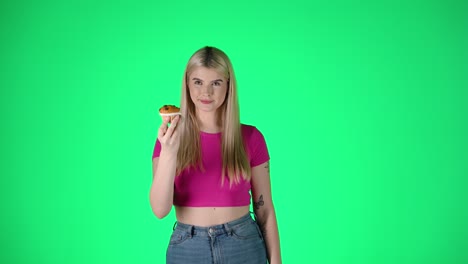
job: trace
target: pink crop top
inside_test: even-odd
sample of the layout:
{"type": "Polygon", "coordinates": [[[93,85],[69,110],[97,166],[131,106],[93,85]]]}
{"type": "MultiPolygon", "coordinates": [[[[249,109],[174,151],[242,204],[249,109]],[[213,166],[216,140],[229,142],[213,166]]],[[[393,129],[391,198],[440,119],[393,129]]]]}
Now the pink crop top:
{"type": "MultiPolygon", "coordinates": [[[[222,159],[221,148],[221,133],[213,134],[202,132],[200,134],[202,153],[202,160],[205,171],[204,173],[198,169],[184,170],[175,178],[173,203],[178,206],[201,207],[224,207],[245,206],[250,204],[250,195],[251,183],[242,179],[238,185],[234,183],[230,189],[229,179],[226,176],[223,187],[221,184],[222,159]]],[[[247,148],[247,154],[251,167],[255,167],[269,160],[269,155],[265,140],[261,133],[256,127],[247,125],[241,125],[244,143],[247,148]]],[[[161,146],[157,139],[153,153],[153,157],[159,157],[161,146]]]]}

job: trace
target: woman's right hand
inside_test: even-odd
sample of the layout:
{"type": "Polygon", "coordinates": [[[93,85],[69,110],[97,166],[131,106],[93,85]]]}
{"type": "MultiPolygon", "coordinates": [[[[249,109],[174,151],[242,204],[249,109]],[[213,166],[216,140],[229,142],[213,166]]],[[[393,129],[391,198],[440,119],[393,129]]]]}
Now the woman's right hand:
{"type": "Polygon", "coordinates": [[[170,122],[171,117],[164,117],[163,122],[159,129],[158,134],[158,139],[161,144],[161,151],[170,155],[176,156],[179,148],[180,142],[180,135],[178,130],[176,129],[181,117],[182,116],[178,115],[170,122]]]}

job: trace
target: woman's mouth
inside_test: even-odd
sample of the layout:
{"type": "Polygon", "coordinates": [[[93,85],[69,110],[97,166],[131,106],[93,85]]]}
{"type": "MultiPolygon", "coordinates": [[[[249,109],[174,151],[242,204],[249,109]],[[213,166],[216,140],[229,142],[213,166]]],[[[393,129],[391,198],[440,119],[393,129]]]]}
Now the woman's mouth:
{"type": "Polygon", "coordinates": [[[199,101],[203,104],[209,104],[213,102],[212,100],[201,100],[199,101]]]}

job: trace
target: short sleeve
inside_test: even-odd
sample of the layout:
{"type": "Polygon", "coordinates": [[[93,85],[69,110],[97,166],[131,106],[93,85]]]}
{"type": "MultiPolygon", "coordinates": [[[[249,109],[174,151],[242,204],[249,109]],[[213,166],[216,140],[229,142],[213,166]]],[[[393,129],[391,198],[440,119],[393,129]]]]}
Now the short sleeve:
{"type": "Polygon", "coordinates": [[[250,152],[250,163],[251,167],[254,167],[266,162],[269,161],[270,158],[268,150],[265,139],[263,135],[257,128],[253,127],[251,136],[249,142],[250,152]]]}
{"type": "Polygon", "coordinates": [[[155,142],[153,153],[152,158],[159,157],[161,149],[161,145],[159,141],[160,140],[156,140],[156,144],[155,142]]]}

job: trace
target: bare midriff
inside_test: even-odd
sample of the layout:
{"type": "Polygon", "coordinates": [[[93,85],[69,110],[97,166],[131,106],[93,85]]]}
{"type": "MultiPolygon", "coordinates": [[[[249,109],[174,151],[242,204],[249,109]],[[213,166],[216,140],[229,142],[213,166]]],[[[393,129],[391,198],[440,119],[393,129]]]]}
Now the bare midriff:
{"type": "Polygon", "coordinates": [[[200,226],[205,227],[217,225],[232,221],[237,219],[249,213],[250,206],[230,207],[189,207],[175,206],[177,221],[186,224],[200,226]]]}

